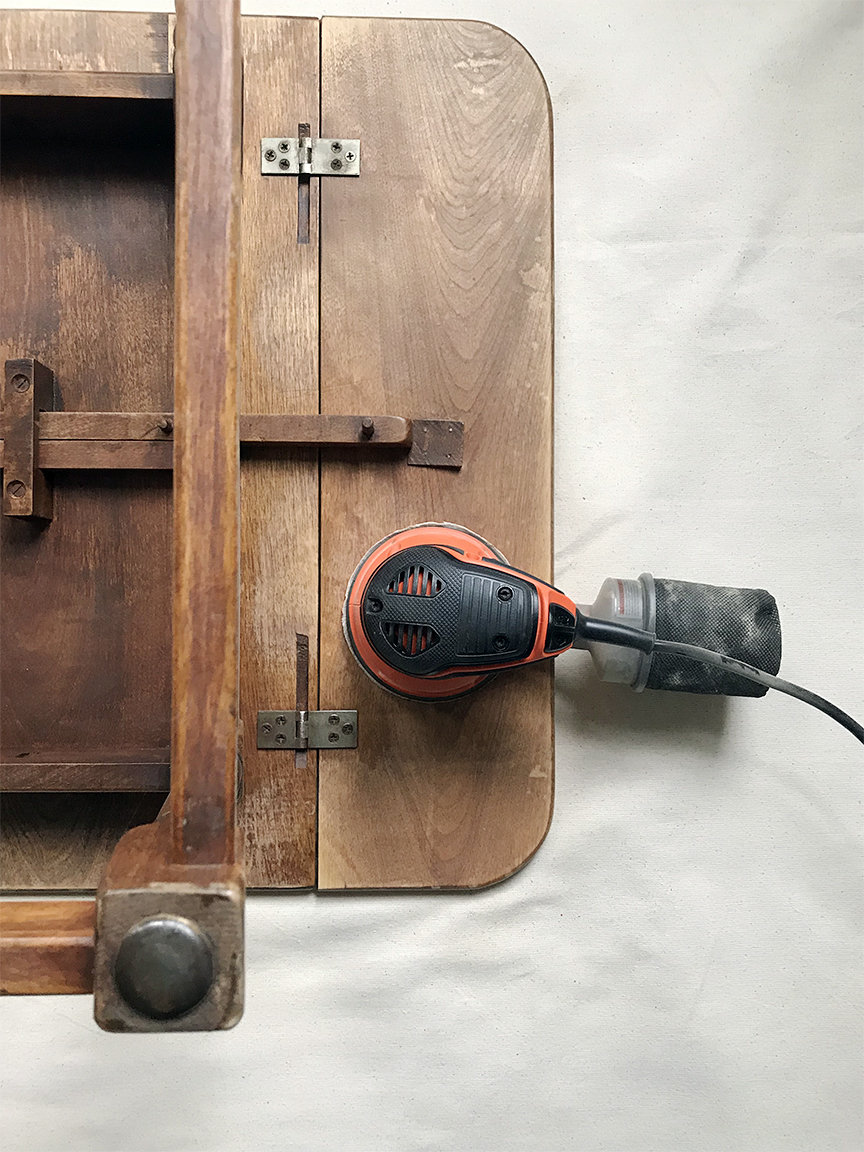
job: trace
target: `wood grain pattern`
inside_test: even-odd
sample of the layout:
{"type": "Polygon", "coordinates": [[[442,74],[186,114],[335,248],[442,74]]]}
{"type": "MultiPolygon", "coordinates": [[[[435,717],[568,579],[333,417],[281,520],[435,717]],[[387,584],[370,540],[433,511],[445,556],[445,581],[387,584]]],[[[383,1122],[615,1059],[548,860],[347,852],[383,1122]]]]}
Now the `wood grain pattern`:
{"type": "Polygon", "coordinates": [[[94,890],[121,836],[132,827],[150,822],[156,817],[164,801],[164,794],[139,794],[12,793],[3,796],[0,806],[0,882],[6,892],[44,892],[62,890],[94,890]]]}
{"type": "Polygon", "coordinates": [[[506,877],[529,857],[545,835],[551,813],[553,777],[552,667],[543,665],[502,675],[476,695],[447,704],[423,705],[387,696],[364,676],[346,650],[339,613],[349,575],[368,548],[391,531],[425,520],[460,522],[494,542],[514,564],[548,579],[551,571],[552,259],[550,108],[544,82],[527,53],[505,33],[486,25],[456,22],[326,18],[322,23],[322,135],[360,137],[364,172],[359,181],[321,181],[321,410],[409,410],[465,422],[465,452],[462,473],[415,469],[396,472],[372,460],[359,468],[346,458],[323,463],[322,475],[321,705],[359,708],[363,730],[359,752],[333,752],[321,757],[319,800],[319,887],[326,889],[398,887],[478,887],[506,877]]]}
{"type": "MultiPolygon", "coordinates": [[[[36,357],[55,371],[58,408],[171,411],[173,130],[171,102],[154,100],[80,100],[26,96],[2,100],[3,164],[0,173],[0,348],[4,358],[36,357]],[[40,154],[50,140],[57,165],[47,171],[40,154]],[[126,148],[118,126],[135,135],[137,149],[126,148]]],[[[5,762],[117,763],[149,751],[153,761],[167,762],[170,730],[170,583],[171,493],[169,475],[116,472],[112,475],[54,473],[54,520],[49,526],[7,520],[0,528],[0,640],[3,662],[0,744],[5,762]]],[[[13,890],[93,887],[115,843],[130,826],[153,818],[161,797],[69,794],[62,796],[8,795],[2,806],[2,883],[13,890]]],[[[153,26],[146,16],[113,25],[105,14],[37,13],[0,13],[5,67],[111,68],[156,71],[153,26]],[[82,28],[106,32],[87,47],[82,28]]]]}
{"type": "Polygon", "coordinates": [[[58,72],[19,71],[15,72],[0,72],[0,96],[19,95],[38,96],[85,97],[103,97],[133,99],[153,99],[172,100],[174,92],[174,79],[172,75],[154,73],[84,72],[58,72]]]}
{"type": "MultiPolygon", "coordinates": [[[[295,134],[298,122],[309,122],[313,136],[318,133],[318,80],[319,40],[317,19],[259,18],[244,19],[244,176],[242,222],[241,409],[250,413],[303,414],[318,413],[318,180],[310,185],[310,244],[297,244],[298,182],[288,179],[263,179],[260,175],[260,138],[278,133],[295,134]]],[[[243,461],[241,550],[241,710],[246,733],[255,733],[258,710],[294,706],[297,632],[310,637],[310,707],[317,708],[318,590],[318,451],[263,449],[243,461]]],[[[245,741],[243,816],[248,884],[259,887],[311,887],[316,880],[317,753],[308,753],[307,764],[296,763],[292,751],[258,751],[254,739],[245,741]]]]}
{"type": "Polygon", "coordinates": [[[95,902],[91,900],[51,901],[0,901],[0,994],[84,994],[92,991],[95,923],[95,902]]]}
{"type": "Polygon", "coordinates": [[[240,223],[241,38],[239,0],[180,0],[177,7],[175,121],[176,125],[175,202],[174,507],[171,792],[174,860],[187,864],[234,862],[237,771],[239,559],[238,290],[240,223]]]}
{"type": "Polygon", "coordinates": [[[58,11],[9,10],[0,12],[0,69],[8,71],[89,71],[139,73],[164,73],[168,71],[168,14],[58,11]]]}

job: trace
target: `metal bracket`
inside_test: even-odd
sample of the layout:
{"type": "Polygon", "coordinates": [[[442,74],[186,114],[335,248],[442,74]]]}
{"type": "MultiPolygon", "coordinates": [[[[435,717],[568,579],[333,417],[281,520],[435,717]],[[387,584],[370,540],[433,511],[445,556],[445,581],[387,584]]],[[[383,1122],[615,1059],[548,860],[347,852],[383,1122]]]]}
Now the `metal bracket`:
{"type": "Polygon", "coordinates": [[[360,141],[356,139],[316,139],[306,135],[298,138],[277,137],[261,139],[261,174],[281,176],[360,176],[360,141]]]}
{"type": "Polygon", "coordinates": [[[286,710],[282,711],[259,711],[257,721],[257,749],[277,749],[286,750],[356,748],[358,741],[358,714],[356,710],[305,711],[286,710]]]}

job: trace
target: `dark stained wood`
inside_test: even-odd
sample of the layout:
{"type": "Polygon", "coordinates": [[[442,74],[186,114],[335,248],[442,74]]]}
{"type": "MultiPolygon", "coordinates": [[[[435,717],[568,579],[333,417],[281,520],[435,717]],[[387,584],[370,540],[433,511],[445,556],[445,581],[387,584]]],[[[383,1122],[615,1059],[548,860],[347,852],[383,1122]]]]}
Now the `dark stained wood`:
{"type": "Polygon", "coordinates": [[[170,786],[170,762],[154,760],[113,763],[102,762],[60,763],[48,763],[19,760],[0,764],[0,792],[76,793],[93,792],[148,792],[167,793],[170,786]]]}
{"type": "Polygon", "coordinates": [[[110,12],[6,10],[0,12],[0,69],[8,71],[35,71],[149,73],[166,73],[169,69],[168,14],[155,14],[110,12]]]}
{"type": "Polygon", "coordinates": [[[3,512],[6,516],[32,517],[50,520],[52,513],[52,494],[49,482],[42,472],[39,460],[40,412],[54,407],[54,375],[36,359],[6,360],[5,367],[5,401],[2,416],[4,443],[3,512]]]}
{"type": "MultiPolygon", "coordinates": [[[[289,453],[262,448],[245,450],[242,468],[241,567],[241,712],[246,732],[242,821],[246,831],[245,856],[249,886],[294,888],[314,886],[316,871],[317,752],[308,753],[306,764],[296,763],[293,752],[258,750],[255,739],[258,710],[294,705],[297,632],[310,637],[309,707],[317,708],[318,660],[318,451],[301,449],[289,453]]],[[[260,139],[309,122],[311,134],[318,135],[319,24],[315,19],[252,17],[244,19],[244,141],[241,285],[241,410],[292,416],[318,414],[318,179],[309,184],[309,243],[298,243],[298,183],[290,179],[265,179],[260,176],[260,139]]]]}
{"type": "Polygon", "coordinates": [[[463,470],[398,469],[374,460],[359,468],[343,453],[322,460],[321,655],[320,706],[357,707],[363,720],[359,750],[322,753],[319,785],[319,887],[326,889],[398,887],[477,887],[503,878],[521,865],[540,844],[551,816],[553,764],[552,667],[540,666],[501,675],[473,696],[447,704],[423,705],[387,695],[362,674],[344,644],[340,611],[350,573],[370,546],[392,531],[426,520],[461,523],[492,541],[514,564],[547,579],[551,575],[552,257],[550,106],[542,78],[525,50],[502,31],[487,25],[460,22],[325,18],[322,23],[322,136],[357,136],[363,141],[363,173],[359,181],[321,180],[321,411],[404,411],[465,421],[463,470]]]}
{"type": "Polygon", "coordinates": [[[93,900],[20,901],[0,900],[0,994],[82,994],[92,992],[95,921],[95,904],[93,900]]]}
{"type": "Polygon", "coordinates": [[[407,446],[411,444],[412,423],[404,418],[392,416],[284,415],[250,415],[240,417],[240,438],[243,443],[276,443],[312,446],[345,445],[367,446],[373,444],[407,446]],[[370,436],[364,433],[363,419],[371,419],[374,427],[370,436]]]}
{"type": "Polygon", "coordinates": [[[174,427],[174,557],[173,602],[171,804],[174,860],[188,864],[209,864],[234,860],[238,697],[239,520],[240,510],[238,402],[238,277],[240,184],[241,56],[239,0],[180,0],[177,7],[175,120],[176,136],[174,427]]]}
{"type": "MultiPolygon", "coordinates": [[[[3,153],[0,175],[0,348],[3,358],[36,357],[55,372],[58,408],[143,412],[172,410],[173,116],[170,102],[155,100],[85,100],[8,96],[1,102],[3,153]],[[54,164],[46,169],[43,151],[50,145],[54,164]],[[104,111],[111,112],[110,131],[101,124],[104,111]]],[[[5,519],[0,528],[0,650],[2,654],[0,748],[5,763],[29,758],[47,763],[125,762],[147,750],[154,762],[167,763],[170,734],[170,563],[172,518],[170,476],[157,473],[66,474],[53,473],[55,519],[49,524],[5,519]]],[[[154,817],[160,796],[66,794],[62,796],[8,795],[2,803],[2,884],[12,890],[91,889],[118,839],[130,827],[154,817]]],[[[0,14],[0,61],[7,69],[54,68],[165,72],[166,19],[98,13],[4,12],[0,14]]]]}
{"type": "Polygon", "coordinates": [[[21,96],[105,97],[132,99],[173,99],[174,79],[172,75],[140,73],[135,74],[111,72],[67,72],[8,71],[0,73],[0,96],[21,96]]]}
{"type": "MultiPolygon", "coordinates": [[[[267,413],[242,415],[239,419],[240,441],[246,443],[265,443],[307,446],[383,444],[408,447],[412,442],[412,422],[404,418],[392,416],[290,415],[267,413]],[[372,429],[364,428],[364,421],[372,421],[372,429]]],[[[173,438],[174,413],[64,412],[44,412],[39,427],[39,441],[143,441],[170,442],[173,438]]]]}

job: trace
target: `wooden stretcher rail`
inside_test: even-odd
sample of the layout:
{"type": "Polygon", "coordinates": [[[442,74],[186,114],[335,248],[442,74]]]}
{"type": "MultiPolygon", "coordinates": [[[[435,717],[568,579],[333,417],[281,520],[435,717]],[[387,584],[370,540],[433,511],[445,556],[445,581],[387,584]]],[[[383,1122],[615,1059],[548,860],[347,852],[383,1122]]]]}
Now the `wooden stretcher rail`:
{"type": "MultiPolygon", "coordinates": [[[[38,469],[74,469],[78,470],[131,469],[171,470],[173,464],[174,413],[59,412],[42,411],[38,421],[38,469]]],[[[448,427],[447,449],[455,452],[461,463],[463,428],[459,421],[415,421],[395,416],[246,414],[239,417],[240,441],[243,445],[263,444],[302,447],[388,447],[417,448],[411,463],[447,464],[441,447],[432,457],[421,455],[421,442],[427,443],[422,434],[418,437],[417,428],[448,427]]],[[[0,468],[4,462],[5,441],[0,438],[0,468]]]]}
{"type": "Polygon", "coordinates": [[[91,900],[11,901],[0,902],[0,994],[84,994],[93,992],[93,975],[95,916],[95,902],[91,900]]]}
{"type": "Polygon", "coordinates": [[[14,71],[0,71],[0,96],[45,96],[172,100],[174,95],[174,74],[142,73],[14,71]]]}
{"type": "Polygon", "coordinates": [[[170,787],[170,762],[166,760],[145,760],[122,762],[79,762],[41,763],[21,759],[15,761],[0,763],[0,792],[77,793],[88,792],[167,793],[170,787]]]}

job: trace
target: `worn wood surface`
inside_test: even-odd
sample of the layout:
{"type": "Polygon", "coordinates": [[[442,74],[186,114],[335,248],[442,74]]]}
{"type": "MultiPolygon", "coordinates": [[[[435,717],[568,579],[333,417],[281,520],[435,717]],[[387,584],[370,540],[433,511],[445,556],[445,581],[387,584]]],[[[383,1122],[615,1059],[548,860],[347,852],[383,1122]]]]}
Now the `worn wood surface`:
{"type": "Polygon", "coordinates": [[[19,901],[0,901],[0,994],[82,994],[92,992],[95,919],[95,904],[93,900],[19,901]]]}
{"type": "Polygon", "coordinates": [[[543,80],[527,53],[505,33],[486,25],[456,22],[324,18],[322,25],[322,135],[360,137],[364,172],[358,181],[321,181],[321,410],[410,410],[465,421],[465,456],[461,473],[412,468],[396,473],[380,463],[325,462],[322,469],[321,705],[358,708],[363,721],[360,750],[322,754],[319,795],[319,886],[323,889],[486,885],[518,868],[543,839],[551,814],[553,776],[552,665],[504,674],[475,695],[449,704],[421,705],[386,695],[361,673],[342,637],[340,609],[349,574],[369,547],[389,532],[428,519],[461,523],[489,539],[516,565],[547,579],[551,573],[552,260],[550,107],[543,80]]]}
{"type": "Polygon", "coordinates": [[[222,862],[187,864],[176,861],[170,803],[166,803],[155,822],[129,831],[118,844],[100,880],[96,895],[96,942],[93,966],[94,1015],[97,1022],[104,1030],[135,1032],[197,1031],[230,1028],[239,1020],[243,1009],[243,935],[244,881],[242,864],[222,862]],[[212,948],[213,980],[209,991],[200,1003],[177,1018],[150,1020],[132,1009],[120,996],[114,976],[116,953],[127,931],[141,920],[152,915],[181,917],[195,923],[208,939],[212,948]]]}
{"type": "Polygon", "coordinates": [[[169,65],[168,14],[34,10],[0,11],[0,69],[8,71],[58,71],[69,72],[92,71],[130,73],[166,73],[169,65]]]}
{"type": "MultiPolygon", "coordinates": [[[[318,127],[318,22],[253,16],[243,21],[245,67],[241,309],[242,409],[249,413],[300,415],[318,412],[318,180],[310,182],[310,244],[298,244],[298,181],[259,179],[259,139],[310,123],[311,134],[360,136],[365,172],[359,181],[323,181],[321,411],[417,415],[465,421],[465,462],[461,473],[409,468],[355,448],[324,452],[320,522],[317,450],[260,446],[249,450],[242,469],[241,714],[253,734],[258,709],[294,706],[297,632],[310,636],[310,705],[360,707],[364,720],[360,750],[322,756],[320,887],[475,887],[501,878],[520,864],[541,840],[552,808],[551,668],[504,675],[474,698],[429,708],[389,698],[360,675],[343,644],[339,612],[348,576],[368,546],[391,530],[428,518],[461,522],[489,537],[514,563],[548,578],[551,566],[551,233],[549,116],[543,82],[521,48],[497,29],[467,23],[327,19],[323,25],[323,121],[318,127]],[[321,691],[318,695],[318,525],[322,541],[321,691]]],[[[172,180],[168,127],[146,119],[166,101],[9,97],[4,103],[3,196],[3,353],[39,357],[57,372],[59,407],[130,414],[170,413],[172,180]],[[92,111],[63,113],[70,147],[52,178],[14,142],[52,130],[60,105],[86,105],[92,111]],[[153,144],[131,152],[113,146],[119,129],[130,123],[153,144]],[[30,276],[26,297],[17,286],[24,267],[30,276]]],[[[3,757],[8,773],[65,762],[108,774],[116,764],[167,764],[171,504],[168,474],[112,472],[104,475],[55,473],[55,522],[43,533],[3,530],[3,604],[37,625],[17,639],[3,619],[4,651],[27,675],[4,676],[3,757]]],[[[2,860],[7,888],[91,887],[124,828],[154,818],[160,795],[17,795],[4,798],[2,860]]],[[[167,72],[171,17],[52,13],[0,13],[0,66],[8,70],[167,72]]],[[[316,883],[317,753],[298,766],[291,752],[258,751],[246,740],[243,812],[250,885],[306,887],[316,883]]],[[[99,447],[106,464],[133,449],[151,466],[171,453],[170,435],[130,443],[124,435],[99,447]]],[[[92,451],[93,441],[47,441],[45,453],[92,451]]]]}
{"type": "Polygon", "coordinates": [[[176,128],[175,207],[174,478],[173,491],[174,527],[171,780],[171,805],[174,859],[187,865],[234,861],[238,700],[239,563],[238,295],[240,200],[241,56],[239,0],[180,0],[177,7],[175,120],[176,128]]]}
{"type": "Polygon", "coordinates": [[[102,97],[136,99],[173,99],[174,85],[173,75],[154,73],[83,72],[60,72],[19,71],[15,72],[0,72],[0,96],[21,95],[36,96],[85,97],[102,97]]]}
{"type": "MultiPolygon", "coordinates": [[[[27,96],[2,99],[3,164],[0,173],[0,350],[4,358],[37,357],[55,372],[57,406],[68,410],[171,411],[173,132],[171,102],[143,100],[71,100],[27,96]],[[133,130],[138,146],[128,149],[117,125],[133,130]],[[55,164],[47,170],[40,153],[50,140],[55,164]]],[[[54,472],[54,520],[49,524],[5,521],[0,528],[0,645],[3,660],[0,748],[3,761],[18,769],[24,762],[113,764],[127,760],[167,762],[170,730],[170,580],[171,492],[168,474],[66,475],[54,472]]],[[[2,884],[15,890],[93,887],[115,842],[131,825],[153,817],[158,796],[8,796],[2,806],[2,884]]],[[[8,68],[67,66],[146,70],[154,48],[151,25],[144,16],[121,22],[83,51],[86,37],[103,28],[108,16],[83,13],[0,13],[8,68]],[[21,30],[15,45],[9,28],[21,30]]]]}
{"type": "MultiPolygon", "coordinates": [[[[245,740],[242,815],[246,833],[247,882],[250,886],[309,887],[316,881],[317,752],[308,753],[307,763],[296,763],[293,751],[258,751],[254,738],[258,710],[294,706],[296,671],[296,632],[310,637],[310,707],[317,708],[318,590],[318,455],[316,451],[264,449],[244,461],[242,469],[241,592],[241,712],[249,739],[245,740]]],[[[297,243],[298,181],[260,178],[260,138],[276,134],[295,134],[298,123],[306,121],[318,135],[318,20],[252,17],[244,19],[244,170],[241,291],[242,409],[250,413],[301,414],[318,413],[318,180],[310,184],[310,243],[297,243]]]]}

